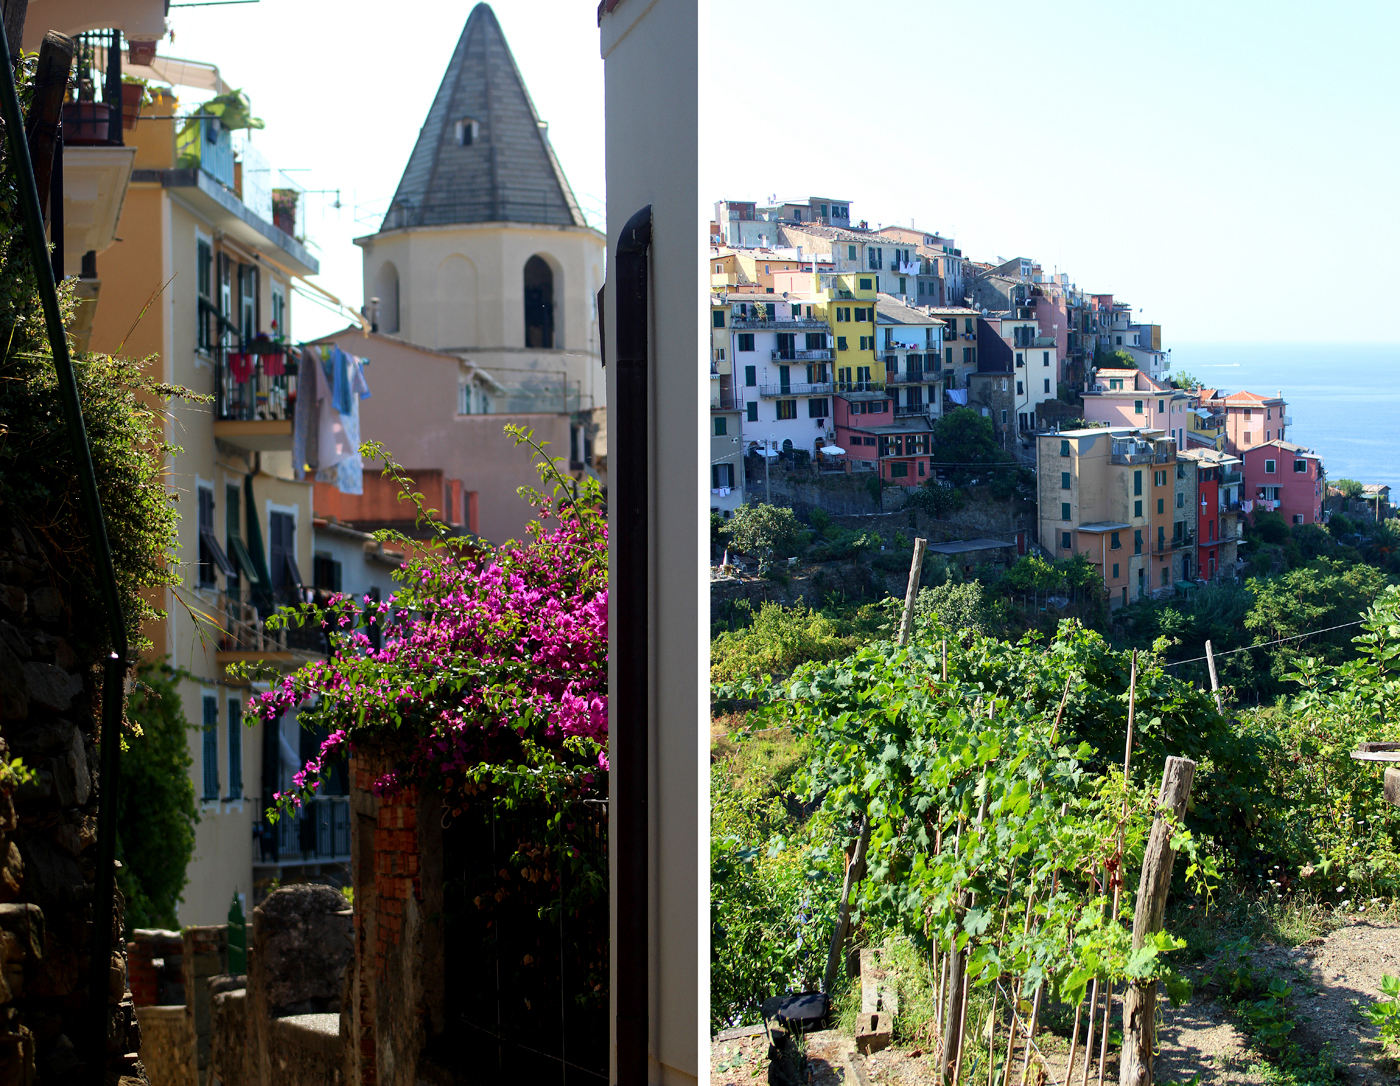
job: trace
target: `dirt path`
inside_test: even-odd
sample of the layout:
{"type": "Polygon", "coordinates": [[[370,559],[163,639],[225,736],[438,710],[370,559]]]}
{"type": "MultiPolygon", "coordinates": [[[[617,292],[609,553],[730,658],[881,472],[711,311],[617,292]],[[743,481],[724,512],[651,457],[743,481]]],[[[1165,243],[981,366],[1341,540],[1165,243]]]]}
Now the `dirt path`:
{"type": "MultiPolygon", "coordinates": [[[[1347,1086],[1375,1086],[1396,1080],[1396,1062],[1380,1050],[1375,1029],[1356,1009],[1381,998],[1381,977],[1400,975],[1400,924],[1371,922],[1355,917],[1323,938],[1312,939],[1299,947],[1261,946],[1252,951],[1252,966],[1266,978],[1279,976],[1294,988],[1288,1004],[1298,1026],[1293,1037],[1310,1053],[1328,1046],[1347,1086]]],[[[1161,1005],[1160,1052],[1153,1075],[1158,1083],[1190,1083],[1197,1075],[1202,1086],[1261,1086],[1267,1080],[1259,1058],[1208,980],[1215,963],[1209,960],[1193,970],[1197,996],[1182,1008],[1161,1005]]],[[[936,1081],[930,1054],[896,1047],[871,1056],[856,1056],[851,1038],[831,1029],[808,1036],[811,1086],[912,1086],[936,1081]]],[[[711,1054],[711,1086],[742,1086],[767,1082],[767,1039],[763,1035],[715,1040],[711,1054]]],[[[1068,1039],[1048,1031],[1038,1038],[1052,1083],[1063,1083],[1068,1039]]],[[[1116,1057],[1110,1054],[1104,1082],[1117,1083],[1116,1057]]],[[[1077,1058],[1073,1083],[1077,1086],[1083,1067],[1082,1049],[1077,1058]]],[[[1097,1063],[1088,1081],[1097,1084],[1097,1063]]]]}

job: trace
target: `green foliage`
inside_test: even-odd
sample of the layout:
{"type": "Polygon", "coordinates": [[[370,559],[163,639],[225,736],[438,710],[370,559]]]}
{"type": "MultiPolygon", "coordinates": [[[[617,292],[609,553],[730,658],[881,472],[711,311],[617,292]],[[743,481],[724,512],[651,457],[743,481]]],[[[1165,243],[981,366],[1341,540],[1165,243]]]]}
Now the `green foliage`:
{"type": "MultiPolygon", "coordinates": [[[[863,818],[872,824],[866,874],[855,894],[855,916],[873,940],[883,933],[904,935],[926,954],[955,942],[968,950],[968,974],[981,987],[1004,975],[1022,976],[1028,988],[1048,980],[1053,998],[1075,1001],[1092,978],[1167,977],[1166,955],[1180,944],[1166,934],[1133,953],[1126,928],[1104,921],[1106,898],[1094,875],[1123,839],[1129,857],[1139,856],[1155,805],[1149,788],[1125,787],[1121,773],[1092,771],[1095,752],[1056,719],[1056,701],[1039,703],[1029,674],[1042,658],[1086,647],[1067,629],[1064,644],[1045,651],[1003,645],[1030,658],[1001,692],[993,687],[1009,664],[988,639],[974,638],[971,648],[950,645],[950,678],[942,682],[940,653],[922,641],[902,650],[887,642],[868,645],[836,664],[806,664],[788,682],[767,691],[765,708],[749,720],[795,731],[808,756],[793,780],[800,798],[819,807],[808,838],[811,858],[820,833],[838,858],[863,818]],[[958,900],[964,889],[978,893],[975,909],[958,900]],[[1027,931],[1020,922],[1030,908],[1040,923],[1027,931]],[[939,846],[958,835],[958,849],[939,846]]],[[[825,947],[808,942],[784,979],[794,988],[819,971],[825,947]]],[[[1211,866],[1183,826],[1176,835],[1188,879],[1198,880],[1211,866]]],[[[1140,716],[1152,714],[1147,733],[1171,707],[1161,695],[1171,682],[1158,676],[1157,685],[1141,689],[1140,716]]],[[[829,869],[832,883],[839,868],[812,863],[813,872],[829,869]]],[[[1149,754],[1142,759],[1154,773],[1161,760],[1149,754]]],[[[722,1015],[728,1019],[743,1009],[729,1006],[722,1015]]]]}
{"type": "Polygon", "coordinates": [[[1357,533],[1357,525],[1343,513],[1332,513],[1328,520],[1326,527],[1333,537],[1349,536],[1357,533]]]}
{"type": "Polygon", "coordinates": [[[1170,383],[1174,388],[1186,390],[1192,390],[1204,387],[1203,383],[1197,378],[1184,372],[1180,372],[1170,376],[1170,383]]]}
{"type": "Polygon", "coordinates": [[[934,455],[936,460],[946,465],[942,470],[957,485],[964,485],[974,477],[985,476],[993,465],[1013,463],[1012,458],[999,446],[991,419],[969,407],[958,407],[946,413],[934,423],[934,455]]]}
{"type": "Polygon", "coordinates": [[[915,600],[915,627],[927,641],[935,631],[946,630],[962,635],[987,633],[987,619],[982,586],[978,580],[960,583],[950,582],[920,589],[915,600]]]}
{"type": "Polygon", "coordinates": [[[118,884],[126,903],[127,928],[178,928],[177,907],[187,880],[187,866],[193,854],[198,816],[194,785],[188,771],[192,762],[186,737],[191,727],[184,714],[177,684],[188,675],[165,664],[144,663],[138,668],[137,683],[126,704],[128,718],[137,731],[122,752],[117,807],[117,856],[122,865],[117,872],[118,884]]]}
{"type": "Polygon", "coordinates": [[[767,558],[776,554],[784,556],[792,553],[800,537],[801,527],[792,508],[762,503],[748,503],[736,510],[727,524],[726,534],[736,548],[746,553],[753,553],[767,558]]]}
{"type": "MultiPolygon", "coordinates": [[[[56,374],[21,218],[13,174],[8,168],[0,176],[0,511],[0,517],[21,522],[43,543],[61,581],[84,656],[107,648],[101,597],[80,500],[77,464],[60,404],[56,374]]],[[[208,401],[152,379],[157,365],[93,354],[79,354],[72,359],[128,631],[133,648],[150,647],[141,634],[142,624],[161,618],[144,589],[181,584],[177,537],[178,517],[164,479],[167,458],[180,450],[165,441],[163,408],[173,396],[208,401]]],[[[60,306],[66,321],[72,315],[74,279],[60,286],[60,306]]],[[[22,62],[22,98],[27,100],[35,63],[32,57],[22,62]]],[[[117,314],[115,320],[135,320],[137,312],[117,314]]]]}
{"type": "Polygon", "coordinates": [[[1278,545],[1286,542],[1289,537],[1289,525],[1279,513],[1265,510],[1255,513],[1249,525],[1251,537],[1256,537],[1266,543],[1278,545]]]}
{"type": "Polygon", "coordinates": [[[906,507],[920,510],[929,516],[936,518],[943,517],[962,508],[966,502],[965,496],[957,489],[941,485],[933,479],[909,490],[906,499],[906,507]]]}
{"type": "Polygon", "coordinates": [[[860,640],[831,618],[800,603],[790,607],[766,601],[745,629],[720,632],[711,643],[711,681],[723,683],[786,674],[805,661],[834,659],[852,652],[860,640]]]}
{"type": "Polygon", "coordinates": [[[1378,1028],[1380,1040],[1383,1046],[1393,1054],[1400,1050],[1400,978],[1387,975],[1382,976],[1382,991],[1388,998],[1371,1005],[1359,1008],[1360,1014],[1378,1028]]]}
{"type": "Polygon", "coordinates": [[[1115,369],[1138,369],[1137,364],[1133,356],[1127,351],[1120,349],[1109,351],[1096,349],[1093,364],[1096,369],[1110,368],[1115,369]]]}
{"type": "Polygon", "coordinates": [[[721,514],[712,511],[710,515],[710,537],[711,545],[717,547],[723,546],[725,542],[725,534],[727,527],[727,522],[721,514]]]}
{"type": "Polygon", "coordinates": [[[1349,499],[1360,499],[1363,495],[1363,485],[1360,481],[1349,478],[1339,478],[1330,482],[1330,487],[1349,499]]]}

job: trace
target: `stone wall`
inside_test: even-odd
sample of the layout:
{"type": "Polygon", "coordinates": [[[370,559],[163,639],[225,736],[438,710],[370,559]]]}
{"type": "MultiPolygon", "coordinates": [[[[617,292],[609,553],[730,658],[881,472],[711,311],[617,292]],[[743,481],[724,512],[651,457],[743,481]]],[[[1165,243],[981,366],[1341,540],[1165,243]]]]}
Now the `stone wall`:
{"type": "MultiPolygon", "coordinates": [[[[38,775],[12,791],[0,787],[0,925],[4,983],[0,985],[0,1081],[39,1084],[65,1082],[81,1072],[87,1035],[85,1015],[89,975],[90,916],[94,890],[99,792],[97,739],[102,689],[95,654],[78,651],[69,607],[43,545],[28,530],[0,524],[0,759],[19,758],[38,775]]],[[[117,894],[113,945],[101,953],[110,958],[106,1063],[109,1074],[124,1084],[147,1081],[138,1059],[140,1028],[126,982],[126,949],[120,935],[122,902],[117,894]]]]}
{"type": "Polygon", "coordinates": [[[193,1048],[184,1005],[137,1005],[136,1012],[141,1030],[141,1060],[151,1086],[194,1086],[196,1079],[192,1060],[193,1048]]]}

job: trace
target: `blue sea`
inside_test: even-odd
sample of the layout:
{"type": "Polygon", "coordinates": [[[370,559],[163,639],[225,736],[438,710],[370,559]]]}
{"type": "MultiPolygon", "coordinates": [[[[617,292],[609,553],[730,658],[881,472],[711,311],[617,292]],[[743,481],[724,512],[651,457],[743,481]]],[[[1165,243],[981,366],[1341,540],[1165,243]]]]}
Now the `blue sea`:
{"type": "Polygon", "coordinates": [[[1170,343],[1173,374],[1188,373],[1207,385],[1230,391],[1250,390],[1265,396],[1281,392],[1293,423],[1286,436],[1290,441],[1316,450],[1324,459],[1328,479],[1353,478],[1365,483],[1384,483],[1400,490],[1400,344],[1280,344],[1170,343]]]}

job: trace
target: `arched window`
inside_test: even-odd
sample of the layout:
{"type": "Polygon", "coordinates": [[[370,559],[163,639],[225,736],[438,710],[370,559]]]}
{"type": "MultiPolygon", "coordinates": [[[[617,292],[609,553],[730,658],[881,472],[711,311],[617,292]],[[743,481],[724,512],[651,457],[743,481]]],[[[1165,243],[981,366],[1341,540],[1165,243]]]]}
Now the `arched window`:
{"type": "Polygon", "coordinates": [[[555,348],[554,291],[553,273],[548,265],[540,256],[532,256],[525,264],[524,277],[525,347],[555,348]]]}
{"type": "Polygon", "coordinates": [[[377,316],[378,331],[391,334],[399,331],[400,322],[399,307],[399,274],[393,262],[387,260],[378,270],[375,285],[375,295],[378,299],[377,316]]]}

